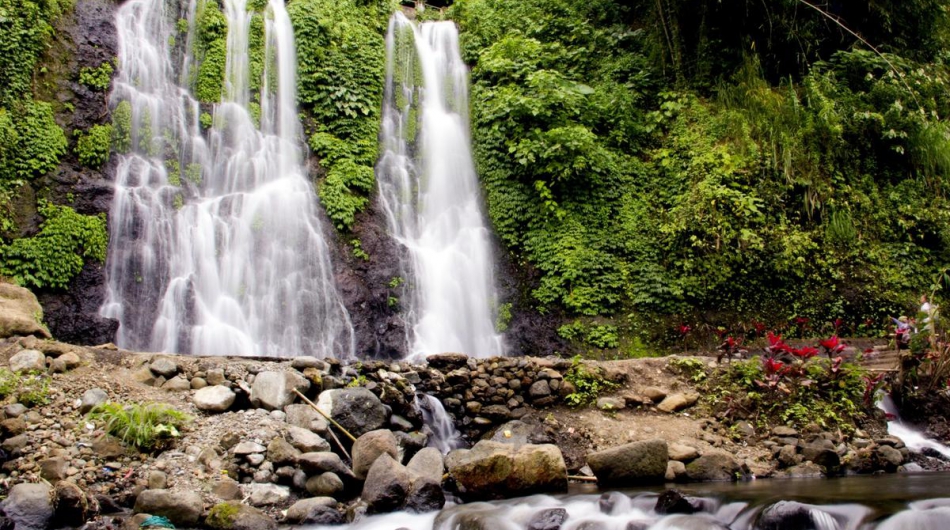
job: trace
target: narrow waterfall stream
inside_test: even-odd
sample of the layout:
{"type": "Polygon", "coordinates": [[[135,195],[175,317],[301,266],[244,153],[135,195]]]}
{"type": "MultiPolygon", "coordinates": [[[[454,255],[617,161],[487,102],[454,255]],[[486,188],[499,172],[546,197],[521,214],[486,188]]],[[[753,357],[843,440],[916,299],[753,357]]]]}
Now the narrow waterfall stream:
{"type": "Polygon", "coordinates": [[[941,455],[945,460],[950,460],[950,448],[927,437],[921,432],[903,423],[900,417],[898,408],[891,397],[880,393],[877,406],[887,414],[887,427],[888,433],[901,439],[911,452],[922,453],[928,450],[941,455]]]}
{"type": "Polygon", "coordinates": [[[417,404],[422,412],[425,424],[433,431],[428,440],[428,446],[437,448],[444,455],[450,451],[464,446],[464,442],[460,433],[439,399],[432,395],[420,393],[416,395],[417,404]]]}
{"type": "Polygon", "coordinates": [[[468,127],[468,71],[460,56],[457,29],[452,22],[429,22],[416,26],[399,12],[391,18],[387,38],[387,75],[381,136],[382,154],[377,170],[381,201],[388,218],[389,230],[407,252],[403,266],[408,284],[404,286],[409,305],[405,309],[411,326],[410,357],[418,360],[431,353],[460,352],[477,358],[503,354],[501,335],[496,332],[493,311],[497,302],[493,274],[493,261],[488,231],[482,210],[478,181],[473,162],[468,127]]]}
{"type": "Polygon", "coordinates": [[[293,30],[282,0],[271,0],[263,13],[250,12],[245,0],[225,0],[227,44],[222,101],[207,115],[191,91],[199,58],[192,55],[197,37],[196,19],[206,0],[181,0],[181,6],[167,0],[128,0],[118,9],[119,71],[110,100],[117,115],[130,114],[130,153],[121,156],[115,179],[115,198],[111,209],[107,299],[100,313],[120,322],[116,343],[128,349],[219,355],[353,357],[353,330],[336,288],[318,216],[316,197],[303,168],[302,133],[296,110],[296,65],[293,30]],[[249,58],[250,34],[263,25],[264,65],[255,84],[249,58]]]}

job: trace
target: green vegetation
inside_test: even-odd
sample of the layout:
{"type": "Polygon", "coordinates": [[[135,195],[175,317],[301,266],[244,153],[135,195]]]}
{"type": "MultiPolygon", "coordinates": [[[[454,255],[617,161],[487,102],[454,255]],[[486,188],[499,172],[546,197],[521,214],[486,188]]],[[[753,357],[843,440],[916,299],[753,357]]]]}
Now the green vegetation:
{"type": "Polygon", "coordinates": [[[572,361],[572,366],[564,376],[564,381],[574,386],[574,391],[564,397],[565,403],[571,407],[589,404],[595,401],[601,392],[608,391],[617,387],[617,383],[612,382],[604,378],[603,372],[598,368],[592,368],[582,362],[579,356],[575,356],[572,361]]]}
{"type": "Polygon", "coordinates": [[[318,184],[320,198],[333,224],[340,230],[349,230],[355,221],[355,215],[364,209],[375,186],[373,169],[378,151],[377,141],[385,67],[384,37],[387,19],[395,7],[391,1],[383,0],[368,3],[351,0],[298,0],[287,6],[295,30],[298,64],[298,97],[301,107],[314,119],[308,130],[310,147],[320,158],[326,174],[318,184]]]}
{"type": "Polygon", "coordinates": [[[210,527],[219,530],[227,530],[232,528],[236,517],[240,514],[241,510],[240,503],[230,502],[222,502],[212,507],[207,516],[204,522],[210,527]]]}
{"type": "Polygon", "coordinates": [[[47,375],[37,372],[33,372],[25,374],[17,374],[6,368],[0,368],[0,399],[12,397],[18,402],[27,407],[41,406],[52,402],[49,389],[50,379],[47,375]]]}
{"type": "Polygon", "coordinates": [[[91,419],[104,422],[107,432],[139,450],[153,451],[165,448],[176,438],[180,436],[180,431],[191,419],[188,415],[165,404],[156,403],[125,405],[112,402],[97,405],[89,414],[91,419]]]}
{"type": "Polygon", "coordinates": [[[669,0],[621,3],[608,0],[457,0],[448,12],[460,25],[464,58],[472,65],[472,118],[474,150],[494,228],[512,254],[541,273],[533,293],[539,309],[615,327],[616,343],[608,329],[594,334],[561,328],[575,340],[621,345],[633,335],[649,342],[675,341],[675,326],[683,322],[730,327],[753,318],[776,326],[798,315],[821,323],[845,315],[858,322],[901,313],[926,286],[931,273],[950,262],[950,218],[946,193],[950,180],[950,98],[945,89],[950,80],[945,61],[950,25],[947,11],[936,0],[912,4],[887,0],[868,11],[865,4],[844,3],[835,15],[883,52],[882,56],[800,0],[767,3],[669,0]]]}
{"type": "Polygon", "coordinates": [[[98,169],[108,162],[113,142],[113,134],[114,130],[112,125],[95,125],[84,133],[77,131],[73,132],[77,137],[75,152],[81,164],[93,169],[98,169]]]}
{"type": "Polygon", "coordinates": [[[195,52],[199,64],[196,75],[195,86],[195,95],[198,100],[204,103],[214,103],[221,100],[226,66],[227,34],[227,21],[216,0],[203,0],[199,3],[195,18],[196,30],[196,39],[195,52]]]}
{"type": "Polygon", "coordinates": [[[99,67],[94,68],[84,67],[80,69],[79,78],[79,82],[92,90],[102,92],[108,91],[114,71],[111,63],[107,61],[102,63],[99,67]]]}
{"type": "Polygon", "coordinates": [[[132,130],[132,112],[131,103],[127,101],[122,101],[117,105],[112,114],[113,138],[113,146],[116,152],[121,153],[127,153],[131,151],[132,147],[132,142],[131,138],[132,130]]]}
{"type": "Polygon", "coordinates": [[[64,288],[81,271],[85,258],[103,262],[106,254],[107,236],[104,215],[95,216],[78,214],[70,207],[53,205],[41,200],[38,212],[45,218],[38,234],[32,237],[15,239],[10,244],[0,244],[0,275],[7,276],[23,286],[42,288],[64,288]]]}

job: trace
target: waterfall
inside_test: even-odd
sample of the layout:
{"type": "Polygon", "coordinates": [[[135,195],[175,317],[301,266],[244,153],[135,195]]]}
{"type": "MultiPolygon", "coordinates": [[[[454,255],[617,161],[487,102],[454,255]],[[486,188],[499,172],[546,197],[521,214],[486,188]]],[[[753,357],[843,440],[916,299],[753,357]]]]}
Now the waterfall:
{"type": "Polygon", "coordinates": [[[468,127],[468,72],[460,56],[457,29],[452,22],[426,22],[417,27],[399,12],[391,18],[387,38],[387,71],[381,135],[381,156],[377,169],[381,203],[387,216],[389,230],[407,252],[403,268],[409,283],[403,287],[409,302],[405,308],[411,326],[410,357],[416,359],[439,352],[459,352],[478,357],[503,354],[502,337],[496,332],[493,315],[496,298],[489,232],[482,212],[478,181],[473,162],[468,127]]]}
{"type": "Polygon", "coordinates": [[[437,448],[444,455],[450,451],[464,446],[461,434],[455,427],[451,417],[445,410],[440,400],[433,396],[426,394],[416,394],[416,405],[422,412],[424,424],[428,426],[432,432],[428,442],[428,446],[437,448]]]}
{"type": "Polygon", "coordinates": [[[950,448],[926,437],[923,433],[904,424],[901,420],[898,409],[892,398],[882,392],[878,397],[877,407],[885,412],[887,420],[887,430],[889,434],[900,439],[910,451],[920,453],[927,449],[940,454],[945,460],[950,460],[950,448]]]}
{"type": "Polygon", "coordinates": [[[353,329],[337,291],[317,211],[316,196],[303,167],[302,131],[296,109],[296,61],[292,27],[282,0],[270,0],[262,15],[249,10],[245,0],[223,0],[227,31],[222,100],[208,116],[191,91],[199,62],[193,51],[197,40],[196,13],[217,6],[213,0],[156,0],[128,0],[118,9],[119,69],[111,99],[116,116],[130,114],[130,152],[119,157],[110,222],[107,298],[100,313],[120,322],[116,343],[130,349],[217,355],[352,357],[354,348],[353,329]],[[261,89],[251,91],[253,72],[249,63],[251,33],[254,23],[263,34],[264,69],[254,81],[261,89]]]}

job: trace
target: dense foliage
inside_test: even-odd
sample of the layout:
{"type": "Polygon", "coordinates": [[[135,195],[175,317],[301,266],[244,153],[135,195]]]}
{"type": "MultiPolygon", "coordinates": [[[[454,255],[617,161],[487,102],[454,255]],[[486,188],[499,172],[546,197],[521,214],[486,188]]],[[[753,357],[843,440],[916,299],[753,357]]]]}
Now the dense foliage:
{"type": "Polygon", "coordinates": [[[541,310],[563,310],[579,319],[561,334],[595,348],[632,343],[627,337],[640,334],[654,339],[681,322],[731,326],[754,319],[778,325],[798,315],[820,322],[840,317],[862,321],[900,313],[927,284],[927,278],[950,258],[950,213],[945,195],[950,179],[950,100],[945,89],[950,77],[942,61],[947,49],[948,14],[940,2],[885,2],[871,11],[866,3],[842,1],[831,14],[794,0],[769,3],[670,0],[631,2],[563,0],[457,0],[449,13],[461,25],[464,57],[473,65],[472,119],[475,151],[492,223],[507,248],[541,274],[532,292],[541,310]],[[606,325],[617,326],[619,340],[594,330],[606,325]]]}
{"type": "Polygon", "coordinates": [[[391,1],[317,0],[298,0],[288,6],[297,45],[299,100],[301,107],[311,118],[308,123],[309,145],[320,158],[326,172],[319,184],[320,198],[333,224],[342,231],[352,227],[356,214],[366,206],[369,194],[375,190],[374,166],[378,149],[377,143],[385,70],[385,51],[384,38],[387,20],[394,7],[391,1]]]}

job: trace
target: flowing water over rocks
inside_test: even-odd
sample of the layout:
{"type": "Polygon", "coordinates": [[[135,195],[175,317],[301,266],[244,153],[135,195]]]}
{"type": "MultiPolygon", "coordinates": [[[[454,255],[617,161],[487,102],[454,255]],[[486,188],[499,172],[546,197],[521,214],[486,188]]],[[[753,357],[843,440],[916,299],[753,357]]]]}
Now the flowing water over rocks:
{"type": "Polygon", "coordinates": [[[412,326],[410,356],[418,360],[429,354],[456,351],[480,358],[503,353],[501,336],[496,332],[493,309],[497,302],[493,274],[493,260],[488,229],[482,212],[478,181],[473,162],[468,127],[468,71],[460,56],[457,29],[452,22],[431,22],[416,26],[399,12],[391,18],[387,40],[387,78],[381,137],[383,154],[377,168],[380,193],[392,235],[405,247],[407,314],[412,326]]]}
{"type": "Polygon", "coordinates": [[[130,113],[130,153],[121,157],[116,174],[116,190],[111,216],[107,298],[101,313],[120,322],[116,343],[126,348],[211,355],[353,357],[353,328],[338,295],[318,215],[315,194],[303,171],[302,134],[296,111],[296,65],[293,31],[282,0],[271,0],[264,11],[264,62],[259,95],[252,93],[249,42],[252,15],[244,0],[226,0],[227,46],[222,102],[214,106],[211,117],[189,90],[197,59],[188,51],[194,48],[197,0],[184,0],[179,10],[165,0],[130,0],[118,9],[119,70],[111,100],[117,114],[130,113]],[[173,45],[175,35],[185,42],[184,48],[173,45]]]}

